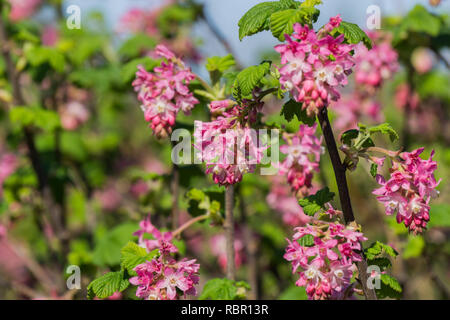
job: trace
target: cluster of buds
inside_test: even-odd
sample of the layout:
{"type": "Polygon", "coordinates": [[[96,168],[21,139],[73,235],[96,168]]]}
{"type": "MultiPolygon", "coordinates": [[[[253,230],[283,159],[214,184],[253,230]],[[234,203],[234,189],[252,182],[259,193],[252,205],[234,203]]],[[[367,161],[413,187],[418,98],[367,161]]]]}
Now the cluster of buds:
{"type": "Polygon", "coordinates": [[[131,278],[130,283],[138,287],[136,293],[137,297],[149,300],[174,300],[183,295],[196,295],[196,289],[194,285],[198,284],[199,280],[198,273],[200,265],[195,263],[196,259],[190,260],[184,259],[177,261],[171,255],[179,251],[172,242],[173,237],[171,232],[161,232],[152,225],[149,218],[140,223],[140,229],[135,233],[139,238],[139,245],[145,248],[150,252],[154,250],[158,250],[158,254],[151,260],[137,266],[133,269],[138,275],[131,278]],[[144,239],[145,234],[153,235],[153,239],[144,239]]]}
{"type": "Polygon", "coordinates": [[[322,107],[329,105],[330,101],[339,99],[340,95],[337,89],[338,87],[347,85],[347,76],[351,73],[354,62],[351,52],[355,46],[344,43],[344,35],[340,35],[335,38],[330,34],[335,28],[339,27],[342,20],[339,16],[330,19],[329,23],[317,33],[306,25],[302,26],[298,23],[293,26],[294,32],[293,36],[285,35],[287,44],[277,45],[274,49],[281,54],[281,62],[283,66],[279,69],[282,88],[290,92],[291,96],[298,102],[302,103],[302,108],[306,110],[308,116],[316,115],[322,107]]]}
{"type": "Polygon", "coordinates": [[[188,85],[195,77],[191,70],[166,47],[162,45],[157,45],[155,52],[156,57],[164,58],[159,67],[154,68],[153,72],[150,73],[140,66],[133,84],[135,91],[138,92],[138,99],[142,104],[141,108],[144,112],[146,121],[150,122],[154,134],[159,138],[166,138],[172,131],[177,113],[181,110],[188,115],[198,101],[189,90],[188,85]]]}
{"type": "Polygon", "coordinates": [[[309,191],[312,186],[312,180],[314,173],[319,171],[319,165],[321,154],[324,154],[324,148],[321,146],[322,142],[322,136],[319,140],[315,135],[317,124],[316,124],[311,127],[303,124],[299,126],[299,131],[295,134],[284,134],[283,139],[285,140],[286,144],[280,147],[280,151],[287,156],[281,164],[279,174],[286,175],[289,184],[297,196],[304,196],[309,194],[309,191]]]}
{"type": "Polygon", "coordinates": [[[300,276],[295,285],[306,287],[306,291],[309,299],[335,299],[347,297],[352,293],[352,287],[350,283],[353,273],[356,269],[354,262],[361,261],[362,257],[359,253],[362,249],[360,242],[367,240],[355,225],[350,224],[347,227],[339,223],[327,222],[315,220],[303,227],[299,227],[294,229],[296,231],[286,250],[284,258],[292,263],[292,271],[300,276]],[[307,238],[311,239],[308,244],[307,238]]]}
{"type": "Polygon", "coordinates": [[[387,216],[397,212],[396,218],[398,223],[403,223],[409,230],[415,234],[422,233],[426,226],[430,218],[430,209],[429,202],[431,198],[437,197],[439,193],[436,188],[440,182],[435,180],[434,172],[437,168],[437,162],[432,160],[434,150],[428,160],[423,160],[418,156],[424,151],[424,147],[411,152],[404,152],[399,155],[400,161],[393,160],[393,165],[390,171],[390,178],[386,181],[382,175],[376,175],[377,182],[383,186],[373,191],[379,201],[384,204],[387,216]]]}

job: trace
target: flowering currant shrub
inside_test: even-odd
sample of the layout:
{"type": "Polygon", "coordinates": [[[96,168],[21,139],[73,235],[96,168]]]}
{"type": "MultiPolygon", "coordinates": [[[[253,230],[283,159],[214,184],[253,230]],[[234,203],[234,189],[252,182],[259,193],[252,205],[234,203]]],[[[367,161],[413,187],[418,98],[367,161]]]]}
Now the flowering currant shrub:
{"type": "MultiPolygon", "coordinates": [[[[70,17],[64,1],[8,0],[0,2],[0,160],[0,298],[59,299],[129,299],[156,300],[320,299],[449,299],[446,289],[448,262],[449,194],[446,180],[450,177],[449,152],[450,137],[448,55],[449,19],[437,1],[415,6],[402,17],[389,18],[385,9],[380,29],[366,31],[348,20],[348,8],[321,17],[321,9],[332,5],[322,0],[265,0],[253,6],[236,1],[248,9],[236,25],[242,45],[228,43],[229,37],[213,21],[214,1],[180,0],[151,1],[137,9],[124,0],[123,14],[111,28],[101,13],[89,14],[83,6],[81,29],[72,29],[77,19],[77,9],[70,17]],[[248,50],[247,38],[262,32],[274,36],[277,42],[260,55],[248,50]],[[214,51],[227,53],[221,56],[207,56],[214,51]],[[243,48],[250,54],[242,61],[243,48]]],[[[228,12],[220,12],[220,19],[229,20],[228,12]]]]}

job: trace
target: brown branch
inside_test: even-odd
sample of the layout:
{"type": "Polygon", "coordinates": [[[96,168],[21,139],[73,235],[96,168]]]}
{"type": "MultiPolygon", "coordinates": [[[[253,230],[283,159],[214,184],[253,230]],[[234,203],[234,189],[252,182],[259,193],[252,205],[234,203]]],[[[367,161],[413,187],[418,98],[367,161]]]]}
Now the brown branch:
{"type": "Polygon", "coordinates": [[[179,235],[185,230],[195,223],[206,219],[209,218],[209,214],[203,214],[205,215],[197,216],[197,217],[190,220],[185,223],[174,231],[172,232],[172,236],[175,237],[179,235]]]}
{"type": "MultiPolygon", "coordinates": [[[[355,221],[349,193],[346,175],[346,169],[340,158],[334,136],[328,116],[327,110],[326,106],[319,111],[318,117],[322,130],[330,157],[335,174],[341,204],[345,222],[348,224],[355,221]]],[[[361,283],[366,299],[372,300],[376,300],[377,298],[374,290],[367,287],[367,281],[369,277],[367,273],[367,263],[364,258],[361,262],[357,262],[357,266],[361,283]]]]}
{"type": "Polygon", "coordinates": [[[259,290],[258,275],[258,257],[257,259],[258,244],[251,228],[248,221],[247,212],[243,197],[240,188],[238,191],[240,211],[241,213],[241,223],[240,223],[243,227],[243,236],[244,246],[246,250],[247,264],[247,276],[251,289],[249,293],[248,300],[257,300],[259,296],[258,294],[259,290]]]}
{"type": "Polygon", "coordinates": [[[234,281],[235,279],[235,260],[234,237],[234,219],[233,215],[234,203],[234,187],[231,185],[226,188],[225,195],[225,220],[224,225],[226,241],[226,245],[227,267],[226,272],[227,278],[234,281]]]}

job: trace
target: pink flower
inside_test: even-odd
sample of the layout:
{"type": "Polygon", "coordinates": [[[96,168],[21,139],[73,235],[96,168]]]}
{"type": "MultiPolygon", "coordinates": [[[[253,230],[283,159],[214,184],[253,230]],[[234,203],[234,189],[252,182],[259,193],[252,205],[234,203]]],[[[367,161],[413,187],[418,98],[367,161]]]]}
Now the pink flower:
{"type": "Polygon", "coordinates": [[[411,62],[413,66],[418,73],[422,74],[426,73],[432,69],[434,63],[433,54],[431,50],[425,47],[419,47],[414,50],[411,56],[411,62]]]}
{"type": "Polygon", "coordinates": [[[298,274],[299,278],[295,285],[300,286],[305,286],[309,299],[329,299],[336,296],[340,292],[348,288],[355,268],[353,262],[361,260],[361,256],[356,252],[361,250],[360,242],[367,240],[361,232],[355,230],[350,226],[345,227],[344,225],[337,223],[327,223],[317,220],[307,224],[305,227],[299,227],[294,229],[296,232],[293,237],[293,241],[288,240],[288,244],[284,258],[292,263],[292,272],[298,274]],[[305,237],[312,237],[314,243],[310,246],[302,246],[298,241],[305,237]]]}
{"type": "MultiPolygon", "coordinates": [[[[226,270],[227,263],[226,246],[226,240],[224,234],[217,234],[211,238],[210,242],[211,246],[211,251],[218,259],[219,264],[223,270],[226,270]]],[[[244,246],[241,238],[240,233],[236,232],[235,235],[234,245],[235,253],[235,265],[237,269],[242,263],[244,259],[244,246]]]]}
{"type": "Polygon", "coordinates": [[[35,12],[37,8],[40,4],[42,0],[7,0],[10,2],[11,6],[10,19],[15,22],[26,19],[32,16],[35,12]]]}
{"type": "Polygon", "coordinates": [[[373,40],[373,46],[371,50],[367,49],[362,43],[358,44],[355,49],[355,55],[354,57],[356,61],[355,72],[355,80],[357,84],[365,88],[369,93],[373,93],[373,89],[380,87],[385,80],[390,79],[399,68],[398,61],[398,56],[396,52],[392,47],[388,35],[380,32],[368,32],[369,37],[373,40]]]}
{"type": "Polygon", "coordinates": [[[306,110],[309,116],[317,114],[319,109],[330,104],[331,99],[335,101],[340,97],[337,86],[345,86],[347,83],[347,75],[351,73],[351,69],[354,63],[350,53],[354,46],[343,43],[344,39],[343,35],[339,36],[335,38],[328,33],[339,26],[342,20],[338,15],[337,17],[331,18],[329,23],[317,34],[314,30],[310,30],[308,26],[302,27],[299,23],[295,24],[293,28],[295,33],[291,36],[286,35],[287,44],[277,45],[274,49],[281,54],[281,62],[283,65],[279,70],[281,75],[280,80],[283,89],[290,92],[291,96],[298,102],[302,102],[302,108],[306,110]]]}
{"type": "Polygon", "coordinates": [[[137,265],[134,269],[137,275],[129,279],[131,284],[137,286],[136,296],[148,300],[174,300],[178,298],[177,287],[185,295],[196,295],[195,285],[199,282],[198,274],[200,266],[195,259],[189,260],[184,258],[179,261],[175,260],[172,254],[178,251],[172,242],[173,238],[171,232],[160,232],[151,222],[149,218],[140,222],[140,229],[133,234],[138,236],[140,245],[150,251],[157,249],[158,253],[151,261],[147,261],[141,264],[137,265]],[[156,239],[150,240],[144,238],[144,234],[150,234],[156,239]]]}
{"type": "Polygon", "coordinates": [[[62,127],[67,130],[71,131],[76,130],[80,126],[86,122],[87,122],[90,116],[90,112],[88,110],[85,105],[77,101],[71,101],[66,104],[62,110],[60,110],[61,122],[62,127]]]}
{"type": "Polygon", "coordinates": [[[319,172],[319,163],[321,155],[324,151],[322,145],[322,138],[318,139],[315,135],[317,124],[311,127],[302,124],[299,128],[299,131],[293,135],[286,134],[283,138],[287,144],[281,146],[280,151],[288,156],[286,158],[281,164],[279,173],[283,175],[286,174],[288,182],[291,186],[294,192],[298,195],[308,195],[308,190],[313,186],[311,184],[314,172],[319,172]]]}
{"type": "Polygon", "coordinates": [[[51,25],[47,25],[44,29],[41,36],[41,40],[43,45],[52,47],[55,46],[59,39],[59,33],[57,28],[51,25]]]}
{"type": "Polygon", "coordinates": [[[396,106],[400,109],[404,109],[408,106],[409,110],[417,110],[418,106],[419,106],[420,100],[419,96],[417,92],[411,92],[411,91],[410,87],[406,84],[404,83],[399,85],[396,89],[395,98],[395,102],[396,106]]]}
{"type": "Polygon", "coordinates": [[[436,189],[440,182],[435,180],[434,172],[437,168],[437,163],[432,160],[434,153],[433,150],[429,160],[422,160],[419,156],[425,148],[421,148],[409,153],[405,152],[399,155],[403,162],[394,162],[391,172],[390,179],[386,181],[382,176],[378,175],[376,178],[381,187],[373,191],[377,198],[385,207],[387,215],[397,214],[396,218],[398,223],[403,222],[408,229],[414,233],[421,233],[425,228],[430,218],[429,211],[430,210],[429,203],[430,199],[437,197],[439,193],[436,189]]]}
{"type": "Polygon", "coordinates": [[[310,221],[310,217],[304,214],[302,207],[298,203],[297,198],[293,195],[289,189],[289,187],[282,183],[279,178],[272,181],[272,186],[271,190],[266,199],[267,203],[273,210],[277,211],[282,214],[282,218],[284,223],[294,227],[303,225],[310,221]]]}
{"type": "Polygon", "coordinates": [[[188,85],[195,77],[193,73],[168,48],[162,45],[158,45],[154,53],[157,57],[166,58],[159,67],[154,68],[153,72],[148,72],[141,66],[139,66],[133,85],[136,92],[138,92],[138,100],[142,103],[141,107],[144,113],[145,119],[150,125],[155,135],[159,138],[167,137],[172,131],[177,113],[181,110],[186,114],[189,114],[191,110],[198,101],[189,90],[188,85]]]}

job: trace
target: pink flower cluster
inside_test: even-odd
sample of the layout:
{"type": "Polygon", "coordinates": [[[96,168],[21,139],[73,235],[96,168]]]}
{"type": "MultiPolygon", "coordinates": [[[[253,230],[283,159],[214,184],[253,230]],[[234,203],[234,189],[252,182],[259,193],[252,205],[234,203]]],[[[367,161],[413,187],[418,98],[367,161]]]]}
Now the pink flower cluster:
{"type": "Polygon", "coordinates": [[[289,244],[285,252],[284,258],[292,263],[292,271],[300,276],[295,285],[306,287],[306,291],[309,299],[335,299],[341,297],[345,291],[349,288],[351,278],[355,269],[353,262],[362,260],[362,256],[357,252],[362,250],[360,242],[367,240],[361,232],[355,230],[350,226],[345,227],[344,225],[337,223],[326,223],[322,221],[317,221],[302,227],[295,228],[296,233],[294,234],[292,242],[288,240],[289,244]],[[313,246],[302,246],[298,241],[304,237],[311,237],[315,240],[313,246]]]}
{"type": "MultiPolygon", "coordinates": [[[[225,271],[227,266],[226,243],[226,239],[224,234],[218,234],[213,236],[210,241],[212,254],[217,257],[220,267],[225,271]]],[[[234,248],[235,250],[235,265],[237,269],[242,263],[244,259],[244,245],[239,233],[235,232],[234,248]]]]}
{"type": "Polygon", "coordinates": [[[136,74],[136,78],[133,84],[135,91],[138,92],[138,99],[142,104],[141,108],[144,112],[146,121],[151,122],[151,127],[155,135],[160,138],[167,137],[172,131],[172,127],[175,123],[175,119],[178,112],[182,110],[185,114],[189,114],[191,110],[198,101],[189,90],[188,85],[195,77],[191,70],[167,48],[162,45],[157,45],[155,52],[156,57],[165,58],[160,66],[155,68],[152,73],[148,72],[140,65],[136,74]]]}
{"type": "Polygon", "coordinates": [[[6,179],[15,171],[18,166],[18,161],[17,157],[13,154],[9,153],[4,153],[0,158],[0,196],[2,195],[3,189],[3,184],[6,179]]]}
{"type": "Polygon", "coordinates": [[[267,203],[272,209],[281,213],[282,215],[282,219],[284,223],[293,227],[301,226],[309,222],[311,218],[304,214],[302,207],[300,206],[296,197],[292,195],[290,188],[285,184],[281,183],[277,177],[272,183],[271,190],[266,199],[267,203]]]}
{"type": "Polygon", "coordinates": [[[306,109],[308,116],[318,113],[319,109],[329,104],[331,100],[337,100],[340,96],[337,87],[347,85],[347,75],[351,73],[354,63],[351,53],[354,46],[343,43],[344,39],[344,34],[335,38],[328,33],[339,26],[342,20],[338,15],[337,17],[331,18],[329,23],[321,30],[317,33],[306,25],[303,27],[298,23],[293,26],[295,32],[292,36],[284,35],[288,44],[277,45],[274,49],[281,54],[281,62],[283,66],[279,70],[281,75],[280,80],[282,87],[289,92],[296,101],[303,103],[302,109],[306,109]]]}
{"type": "Polygon", "coordinates": [[[138,275],[131,278],[129,283],[138,286],[135,296],[149,300],[175,300],[182,292],[184,296],[189,295],[196,295],[196,290],[194,285],[198,284],[199,280],[198,273],[200,265],[195,263],[196,259],[190,260],[184,259],[177,261],[170,255],[179,251],[172,242],[172,232],[161,232],[152,225],[149,218],[140,223],[140,229],[135,233],[139,238],[139,244],[150,252],[156,249],[158,250],[157,256],[151,260],[137,266],[133,269],[138,275]],[[149,234],[153,236],[153,239],[145,239],[143,234],[149,234]]]}
{"type": "Polygon", "coordinates": [[[383,186],[373,191],[379,201],[384,204],[387,216],[397,212],[396,218],[398,223],[402,223],[411,231],[415,234],[423,232],[430,218],[430,209],[429,202],[431,198],[437,197],[439,193],[436,188],[440,182],[435,180],[434,172],[437,168],[437,162],[432,160],[434,153],[433,150],[430,157],[427,161],[422,159],[418,156],[424,151],[424,147],[410,152],[400,153],[400,157],[404,162],[393,162],[393,166],[390,170],[390,177],[387,181],[380,175],[376,176],[377,182],[383,186]]]}
{"type": "Polygon", "coordinates": [[[249,101],[243,101],[242,107],[229,100],[213,101],[209,106],[215,120],[209,122],[195,121],[195,128],[194,132],[195,142],[194,147],[198,150],[196,154],[197,159],[206,163],[206,174],[212,173],[213,181],[220,185],[231,185],[240,182],[244,173],[254,172],[258,163],[260,163],[266,148],[261,142],[256,131],[245,126],[245,122],[253,122],[256,118],[256,114],[262,108],[262,103],[252,103],[249,101]]]}
{"type": "Polygon", "coordinates": [[[368,32],[369,37],[373,40],[373,48],[370,51],[362,42],[355,47],[355,53],[354,57],[356,61],[355,72],[355,80],[357,84],[361,86],[369,93],[373,93],[375,89],[380,87],[385,80],[390,79],[399,68],[397,52],[392,48],[390,40],[386,33],[376,32],[368,32]]]}
{"type": "Polygon", "coordinates": [[[314,172],[319,172],[319,164],[321,155],[324,151],[322,145],[322,136],[319,140],[315,135],[317,124],[316,124],[311,127],[303,124],[299,126],[299,130],[296,134],[292,135],[285,134],[283,138],[287,144],[280,147],[280,151],[288,157],[281,163],[279,173],[283,175],[287,175],[288,182],[297,196],[307,195],[309,190],[312,186],[312,180],[314,172]]]}
{"type": "Polygon", "coordinates": [[[15,22],[26,19],[32,16],[35,12],[37,8],[40,4],[42,0],[7,0],[10,2],[11,6],[10,19],[15,22]]]}

